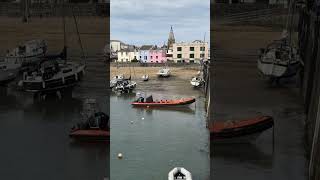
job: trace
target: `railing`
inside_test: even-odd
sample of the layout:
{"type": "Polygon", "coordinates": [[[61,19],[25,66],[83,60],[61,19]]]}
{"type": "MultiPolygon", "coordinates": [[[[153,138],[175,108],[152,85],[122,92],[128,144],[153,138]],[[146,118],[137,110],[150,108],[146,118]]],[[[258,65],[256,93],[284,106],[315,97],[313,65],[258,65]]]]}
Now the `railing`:
{"type": "MultiPolygon", "coordinates": [[[[62,16],[63,14],[63,8],[64,8],[66,17],[67,16],[72,16],[73,12],[78,16],[109,16],[110,10],[109,11],[110,5],[109,3],[98,3],[94,4],[82,3],[78,3],[76,4],[72,3],[64,4],[64,6],[61,4],[36,3],[34,3],[29,6],[29,14],[31,17],[34,16],[39,16],[37,17],[46,16],[62,16]]],[[[24,14],[24,10],[22,5],[18,3],[0,3],[0,16],[19,17],[23,15],[24,14]]]]}

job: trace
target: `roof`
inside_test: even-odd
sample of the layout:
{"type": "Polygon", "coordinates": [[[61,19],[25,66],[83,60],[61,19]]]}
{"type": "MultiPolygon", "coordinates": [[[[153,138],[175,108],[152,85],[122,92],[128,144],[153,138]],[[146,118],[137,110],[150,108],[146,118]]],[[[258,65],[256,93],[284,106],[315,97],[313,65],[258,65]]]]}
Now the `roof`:
{"type": "Polygon", "coordinates": [[[119,42],[124,44],[122,41],[118,40],[110,40],[110,42],[119,42]]]}
{"type": "Polygon", "coordinates": [[[154,47],[153,46],[153,45],[142,45],[140,48],[140,50],[149,50],[154,47]]]}
{"type": "Polygon", "coordinates": [[[117,52],[133,52],[137,50],[134,48],[129,48],[131,47],[123,49],[122,49],[117,52]]]}

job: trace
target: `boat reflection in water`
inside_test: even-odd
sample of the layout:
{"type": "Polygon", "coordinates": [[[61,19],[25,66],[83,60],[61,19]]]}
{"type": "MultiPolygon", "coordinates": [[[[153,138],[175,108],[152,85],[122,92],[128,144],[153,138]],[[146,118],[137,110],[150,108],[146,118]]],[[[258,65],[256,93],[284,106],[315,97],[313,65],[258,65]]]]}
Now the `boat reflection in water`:
{"type": "Polygon", "coordinates": [[[260,167],[264,169],[272,169],[273,165],[273,158],[274,156],[273,151],[271,146],[270,149],[262,149],[258,146],[254,144],[243,144],[229,145],[225,145],[219,144],[221,145],[213,144],[213,142],[210,146],[210,156],[212,160],[216,163],[219,163],[219,161],[227,163],[228,162],[232,162],[232,164],[243,164],[244,162],[247,164],[260,167]]]}

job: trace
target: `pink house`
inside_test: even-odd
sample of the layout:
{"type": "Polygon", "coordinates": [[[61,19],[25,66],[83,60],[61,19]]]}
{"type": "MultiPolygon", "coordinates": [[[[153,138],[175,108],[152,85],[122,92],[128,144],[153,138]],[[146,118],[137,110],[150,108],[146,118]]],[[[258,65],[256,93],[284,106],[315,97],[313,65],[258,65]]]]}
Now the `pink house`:
{"type": "Polygon", "coordinates": [[[164,48],[159,48],[156,46],[154,46],[150,49],[149,54],[148,63],[165,63],[167,61],[166,54],[166,49],[164,48]]]}

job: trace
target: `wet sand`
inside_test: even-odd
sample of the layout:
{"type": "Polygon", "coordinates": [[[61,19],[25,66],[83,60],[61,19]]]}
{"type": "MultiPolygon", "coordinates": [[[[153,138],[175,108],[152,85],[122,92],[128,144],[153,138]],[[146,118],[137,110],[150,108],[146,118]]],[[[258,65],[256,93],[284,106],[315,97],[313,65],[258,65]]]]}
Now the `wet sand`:
{"type": "MultiPolygon", "coordinates": [[[[110,66],[110,72],[111,78],[115,76],[117,74],[124,74],[126,78],[130,76],[130,72],[131,70],[131,75],[133,79],[137,80],[141,80],[141,78],[144,74],[148,74],[150,79],[158,78],[156,73],[162,68],[160,67],[120,67],[118,68],[114,66],[110,66]]],[[[171,76],[179,79],[186,80],[191,80],[192,77],[196,75],[199,70],[199,66],[197,65],[193,65],[191,66],[171,67],[170,66],[171,72],[171,76]]]]}
{"type": "Polygon", "coordinates": [[[302,102],[294,79],[278,87],[270,85],[267,80],[260,75],[257,68],[257,61],[259,48],[264,48],[269,42],[280,37],[281,32],[268,28],[249,26],[220,26],[212,28],[211,33],[213,38],[212,43],[212,49],[215,59],[213,66],[213,77],[211,82],[213,85],[212,109],[211,114],[214,120],[220,121],[233,120],[253,117],[259,115],[270,115],[274,117],[275,123],[275,144],[273,152],[272,139],[272,130],[268,130],[261,135],[253,145],[243,145],[215,146],[211,145],[211,179],[244,179],[248,180],[265,179],[306,179],[307,161],[306,161],[304,145],[304,125],[303,127],[304,115],[302,102]]]}
{"type": "MultiPolygon", "coordinates": [[[[49,53],[54,53],[61,52],[63,45],[63,22],[62,18],[53,17],[51,18],[41,18],[35,17],[30,19],[30,22],[26,23],[22,23],[21,18],[16,18],[0,17],[1,26],[0,29],[0,49],[0,57],[5,55],[6,51],[14,48],[22,42],[34,39],[43,39],[47,41],[49,53]]],[[[104,47],[110,36],[106,33],[110,31],[108,25],[109,18],[103,17],[77,17],[78,26],[81,39],[85,52],[87,56],[93,56],[102,55],[104,47]]],[[[75,24],[73,18],[67,16],[66,20],[66,24],[67,48],[68,46],[70,56],[81,56],[81,49],[78,42],[78,38],[75,24]]]]}

